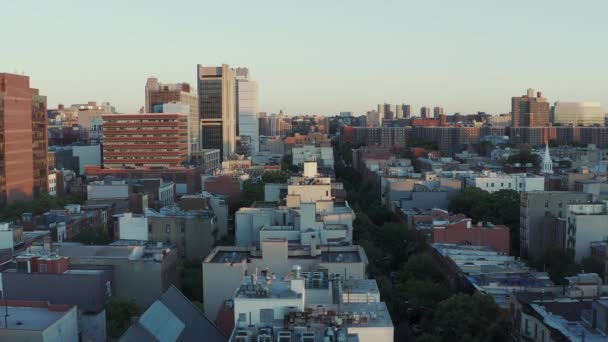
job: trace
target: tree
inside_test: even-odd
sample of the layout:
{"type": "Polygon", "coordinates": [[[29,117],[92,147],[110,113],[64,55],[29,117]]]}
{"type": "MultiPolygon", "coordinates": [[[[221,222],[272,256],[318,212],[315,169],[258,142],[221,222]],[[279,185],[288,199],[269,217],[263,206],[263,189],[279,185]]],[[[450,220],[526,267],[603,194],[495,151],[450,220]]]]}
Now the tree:
{"type": "Polygon", "coordinates": [[[289,173],[285,171],[267,171],[262,174],[262,179],[263,183],[285,183],[287,182],[289,177],[289,173]]]}
{"type": "Polygon", "coordinates": [[[73,241],[81,243],[87,245],[105,245],[109,244],[113,241],[108,234],[101,227],[97,227],[92,229],[88,229],[80,232],[73,238],[73,241]]]}
{"type": "Polygon", "coordinates": [[[586,257],[581,260],[582,271],[586,273],[597,273],[603,279],[605,279],[604,274],[604,263],[596,258],[589,256],[591,257],[586,257]]]}
{"type": "Polygon", "coordinates": [[[106,305],[106,319],[108,335],[113,338],[119,338],[127,329],[130,326],[132,317],[137,316],[142,312],[134,300],[124,301],[111,296],[106,305]]]}
{"type": "Polygon", "coordinates": [[[505,315],[491,297],[478,293],[471,296],[466,294],[457,294],[439,303],[435,315],[437,328],[441,336],[441,341],[451,342],[456,341],[470,342],[503,341],[507,340],[509,336],[509,323],[506,318],[505,315]]]}
{"type": "Polygon", "coordinates": [[[188,260],[184,261],[180,273],[180,277],[181,291],[189,300],[193,301],[203,302],[203,296],[202,289],[203,285],[202,280],[202,270],[201,266],[202,260],[199,258],[193,258],[188,260]]]}
{"type": "Polygon", "coordinates": [[[400,291],[404,297],[413,308],[435,311],[438,304],[450,296],[450,291],[442,285],[428,279],[420,280],[422,279],[412,279],[407,281],[400,286],[400,291]]]}
{"type": "Polygon", "coordinates": [[[243,206],[251,206],[253,203],[264,200],[264,182],[256,182],[252,180],[248,180],[243,183],[243,194],[242,198],[243,206]]]}
{"type": "Polygon", "coordinates": [[[549,248],[544,253],[539,259],[530,261],[530,265],[540,271],[547,271],[552,281],[558,285],[564,285],[568,282],[564,278],[581,272],[581,266],[575,263],[573,252],[560,248],[549,248]]]}
{"type": "Polygon", "coordinates": [[[519,150],[521,151],[517,154],[509,156],[505,162],[507,164],[513,164],[518,163],[524,165],[529,163],[533,165],[534,167],[538,167],[541,163],[541,159],[539,155],[533,153],[528,150],[519,150]]]}
{"type": "Polygon", "coordinates": [[[442,280],[442,275],[436,267],[431,257],[425,254],[421,254],[419,255],[415,255],[409,258],[407,262],[403,267],[401,273],[401,280],[406,283],[409,280],[417,280],[438,281],[442,280]]]}

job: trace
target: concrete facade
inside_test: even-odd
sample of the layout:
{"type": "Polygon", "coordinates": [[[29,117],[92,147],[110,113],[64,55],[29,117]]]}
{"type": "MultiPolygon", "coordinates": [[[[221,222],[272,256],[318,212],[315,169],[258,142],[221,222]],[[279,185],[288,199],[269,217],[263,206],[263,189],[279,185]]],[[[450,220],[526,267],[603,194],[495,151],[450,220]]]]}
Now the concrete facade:
{"type": "Polygon", "coordinates": [[[225,301],[233,297],[235,289],[241,284],[244,275],[252,274],[257,270],[269,269],[278,275],[284,275],[289,273],[294,265],[300,265],[303,271],[315,271],[320,268],[327,269],[329,273],[338,274],[346,274],[350,277],[361,279],[366,278],[367,257],[363,249],[358,246],[340,246],[326,247],[318,246],[316,251],[311,251],[310,247],[289,246],[286,240],[267,240],[261,242],[261,248],[243,247],[217,247],[203,260],[203,287],[205,314],[209,319],[214,320],[225,301]]]}
{"type": "Polygon", "coordinates": [[[178,284],[177,266],[178,256],[176,249],[161,243],[160,247],[152,243],[119,240],[111,245],[105,246],[89,246],[68,244],[54,245],[54,252],[60,255],[69,257],[69,262],[71,266],[80,268],[104,266],[109,266],[112,271],[112,294],[120,299],[127,300],[134,299],[139,306],[147,307],[172,284],[178,284]]]}
{"type": "Polygon", "coordinates": [[[553,217],[556,221],[567,217],[568,204],[584,203],[588,203],[593,200],[592,195],[580,192],[556,191],[532,191],[532,192],[521,192],[520,217],[520,255],[525,258],[539,258],[549,248],[563,245],[562,239],[563,233],[559,231],[557,223],[553,223],[547,224],[547,219],[553,217]]]}

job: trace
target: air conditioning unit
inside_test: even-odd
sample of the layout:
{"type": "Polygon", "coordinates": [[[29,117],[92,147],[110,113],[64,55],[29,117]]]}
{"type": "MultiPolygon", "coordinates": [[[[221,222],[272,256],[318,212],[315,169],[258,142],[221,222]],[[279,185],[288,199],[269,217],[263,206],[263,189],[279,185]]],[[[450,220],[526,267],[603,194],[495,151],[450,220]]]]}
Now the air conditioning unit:
{"type": "Polygon", "coordinates": [[[257,342],[272,342],[272,336],[270,335],[262,334],[257,336],[257,342]]]}
{"type": "Polygon", "coordinates": [[[300,342],[315,342],[315,334],[311,332],[306,332],[302,334],[300,342]]]}
{"type": "Polygon", "coordinates": [[[291,332],[287,331],[280,331],[278,334],[277,342],[291,342],[291,332]]]}
{"type": "Polygon", "coordinates": [[[235,334],[234,342],[251,342],[251,332],[250,332],[246,330],[238,330],[235,334]]]}

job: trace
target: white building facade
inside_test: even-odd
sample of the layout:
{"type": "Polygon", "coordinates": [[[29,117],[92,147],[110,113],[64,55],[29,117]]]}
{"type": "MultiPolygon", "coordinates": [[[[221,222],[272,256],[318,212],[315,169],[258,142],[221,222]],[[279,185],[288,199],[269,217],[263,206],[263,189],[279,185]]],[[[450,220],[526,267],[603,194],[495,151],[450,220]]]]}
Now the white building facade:
{"type": "Polygon", "coordinates": [[[480,174],[476,174],[470,175],[465,178],[465,187],[477,187],[490,193],[502,190],[514,190],[518,192],[540,191],[544,191],[545,187],[545,177],[521,173],[515,174],[508,174],[484,171],[480,174]]]}
{"type": "Polygon", "coordinates": [[[250,156],[259,153],[259,132],[257,115],[259,106],[258,101],[258,86],[257,82],[250,79],[248,68],[236,68],[237,88],[237,104],[238,126],[238,133],[240,137],[241,145],[246,146],[250,156]]]}

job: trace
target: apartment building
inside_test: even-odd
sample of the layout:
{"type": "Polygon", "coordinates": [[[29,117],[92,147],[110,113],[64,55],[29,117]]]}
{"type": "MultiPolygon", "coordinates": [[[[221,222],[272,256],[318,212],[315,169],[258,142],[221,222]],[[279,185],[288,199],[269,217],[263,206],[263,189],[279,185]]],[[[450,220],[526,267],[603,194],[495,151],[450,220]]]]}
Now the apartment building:
{"type": "Polygon", "coordinates": [[[189,128],[188,115],[182,114],[174,114],[158,113],[156,114],[110,115],[103,115],[104,125],[103,166],[107,168],[121,167],[176,166],[188,161],[190,157],[189,138],[189,128]]]}

